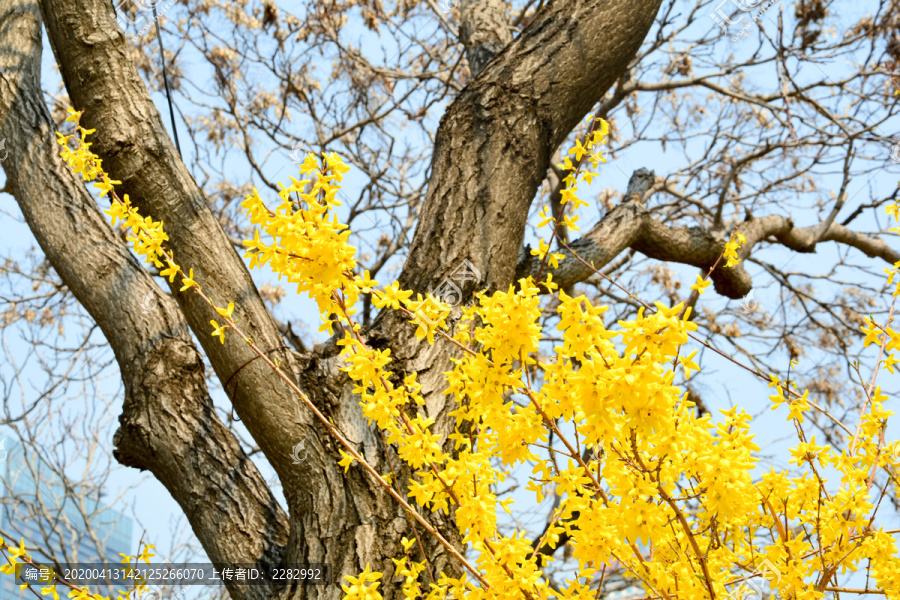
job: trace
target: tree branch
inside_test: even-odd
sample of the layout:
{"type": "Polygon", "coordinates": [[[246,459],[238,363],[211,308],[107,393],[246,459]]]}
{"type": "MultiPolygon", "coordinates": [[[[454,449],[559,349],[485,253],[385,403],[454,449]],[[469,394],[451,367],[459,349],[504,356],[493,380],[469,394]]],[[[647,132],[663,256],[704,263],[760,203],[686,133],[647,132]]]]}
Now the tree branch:
{"type": "Polygon", "coordinates": [[[429,187],[407,261],[400,278],[401,285],[424,292],[437,285],[467,259],[483,274],[481,282],[469,282],[463,290],[464,300],[478,287],[504,288],[513,281],[529,206],[548,168],[551,155],[582,118],[624,71],[653,23],[660,1],[648,0],[626,3],[597,0],[551,0],[534,18],[523,33],[490,62],[450,106],[441,121],[436,138],[429,187]]]}
{"type": "MultiPolygon", "coordinates": [[[[146,88],[137,71],[127,41],[110,14],[109,0],[40,0],[40,4],[48,35],[70,98],[77,109],[85,109],[84,126],[99,129],[92,148],[102,159],[106,169],[142,212],[164,222],[176,260],[186,269],[193,268],[208,295],[223,306],[233,300],[236,306],[235,314],[259,347],[268,349],[293,371],[296,363],[290,350],[275,350],[285,345],[242,260],[208,206],[205,197],[178,156],[146,88]]],[[[168,285],[221,382],[229,381],[229,391],[235,410],[281,478],[290,509],[308,510],[308,500],[304,491],[313,482],[325,483],[317,460],[294,466],[288,459],[295,444],[306,439],[309,453],[320,456],[324,449],[316,442],[311,416],[301,409],[288,386],[274,376],[262,361],[254,361],[253,352],[242,343],[221,344],[210,333],[210,308],[195,294],[179,292],[178,280],[168,285]]]]}
{"type": "Polygon", "coordinates": [[[479,74],[486,65],[512,41],[512,34],[506,16],[509,7],[505,0],[462,0],[460,6],[461,23],[460,30],[460,36],[465,48],[471,74],[473,79],[479,74]]]}
{"type": "MultiPolygon", "coordinates": [[[[652,218],[635,193],[643,199],[652,188],[652,172],[640,168],[632,175],[625,201],[612,210],[584,236],[568,245],[577,257],[568,250],[560,251],[565,257],[555,270],[545,264],[542,274],[552,273],[554,282],[563,288],[585,280],[630,247],[656,260],[686,264],[708,271],[721,254],[727,241],[700,227],[672,227],[652,218]]],[[[772,238],[791,250],[804,253],[815,252],[817,240],[838,242],[856,248],[872,258],[879,258],[892,264],[900,260],[900,254],[882,240],[851,231],[842,225],[830,221],[824,229],[819,225],[796,228],[788,217],[769,215],[758,219],[750,219],[737,227],[747,240],[739,252],[742,258],[749,256],[754,246],[767,238],[772,238]]],[[[742,263],[731,268],[717,268],[711,276],[718,294],[733,299],[743,298],[750,290],[753,283],[742,263]]],[[[520,256],[516,272],[516,279],[528,276],[536,277],[541,270],[541,261],[526,249],[520,256]]]]}

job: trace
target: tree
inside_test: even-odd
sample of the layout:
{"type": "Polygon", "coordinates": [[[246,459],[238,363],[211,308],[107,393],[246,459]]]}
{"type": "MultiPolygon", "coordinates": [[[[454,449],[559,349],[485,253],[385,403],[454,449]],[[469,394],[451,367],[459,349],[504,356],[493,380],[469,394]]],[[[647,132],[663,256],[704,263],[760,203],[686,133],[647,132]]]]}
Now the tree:
{"type": "MultiPolygon", "coordinates": [[[[140,73],[154,69],[141,38],[154,35],[152,27],[129,41],[111,18],[106,0],[40,2],[40,8],[17,0],[3,1],[5,45],[18,50],[4,56],[2,135],[8,142],[7,186],[58,277],[100,327],[116,357],[126,393],[114,450],[120,464],[151,471],[179,503],[212,561],[272,564],[329,562],[342,575],[376,564],[389,575],[410,526],[404,509],[362,469],[344,469],[333,433],[296,399],[297,388],[382,473],[402,463],[361,416],[336,338],[312,348],[292,338],[290,328],[274,319],[234,245],[250,227],[236,216],[231,200],[241,197],[225,177],[196,182],[206,171],[201,132],[215,145],[233,135],[257,177],[274,191],[253,151],[255,135],[291,147],[293,140],[283,124],[291,113],[304,112],[315,128],[311,144],[323,150],[343,149],[369,180],[360,199],[351,206],[351,220],[387,207],[399,237],[376,245],[369,270],[373,275],[405,252],[399,287],[424,294],[438,288],[467,263],[478,275],[459,285],[458,304],[468,304],[479,289],[502,292],[523,276],[549,273],[568,290],[584,282],[612,295],[597,273],[633,267],[639,256],[710,270],[718,293],[740,299],[752,289],[743,266],[715,268],[735,226],[745,237],[743,258],[765,241],[806,253],[831,240],[893,265],[900,257],[878,234],[851,230],[849,224],[866,210],[882,208],[893,198],[874,198],[838,224],[850,182],[874,168],[858,155],[868,148],[886,146],[887,136],[877,131],[896,110],[881,58],[897,51],[891,37],[899,9],[890,2],[837,43],[823,41],[824,4],[797,2],[797,25],[786,45],[781,24],[775,41],[760,30],[759,48],[743,62],[710,60],[697,75],[692,65],[724,35],[717,27],[695,34],[710,4],[698,3],[682,18],[673,2],[560,1],[511,7],[495,0],[461,3],[458,27],[438,9],[442,36],[412,40],[417,53],[403,68],[378,67],[340,38],[345,12],[401,39],[427,8],[400,3],[391,13],[379,3],[312,6],[305,22],[264,1],[256,14],[232,3],[188,3],[183,10],[197,20],[172,25],[216,73],[218,106],[183,118],[197,147],[190,170],[171,141],[140,73]],[[666,178],[635,170],[623,203],[606,193],[607,213],[580,240],[570,240],[568,226],[554,229],[564,261],[555,269],[523,250],[530,207],[545,192],[554,217],[562,222],[567,186],[560,150],[590,110],[612,121],[619,106],[639,125],[639,93],[651,92],[673,122],[689,121],[659,140],[690,151],[693,136],[709,136],[709,151],[666,178]],[[209,334],[210,306],[175,281],[168,295],[108,226],[86,187],[66,169],[52,136],[55,125],[39,89],[42,18],[70,101],[97,132],[93,149],[139,211],[163,222],[178,263],[193,268],[209,299],[234,300],[247,337],[289,375],[284,382],[245,344],[223,344],[209,334]],[[790,217],[768,210],[785,196],[814,196],[816,181],[804,173],[821,165],[826,172],[837,156],[841,183],[816,224],[797,228],[790,217]],[[278,475],[288,505],[283,511],[230,424],[222,421],[210,396],[202,356],[208,360],[251,440],[278,475]],[[447,106],[429,149],[393,156],[398,140],[388,117],[404,115],[423,129],[428,108],[447,106]],[[864,68],[838,81],[797,82],[802,64],[862,48],[871,51],[864,68]],[[700,118],[711,109],[700,99],[681,105],[676,94],[699,89],[714,94],[713,103],[753,108],[752,116],[735,113],[722,131],[700,118]],[[316,90],[316,75],[294,55],[331,46],[337,61],[331,95],[316,90]],[[240,101],[241,63],[251,61],[270,69],[271,88],[240,101]],[[762,66],[775,72],[777,93],[744,89],[738,74],[762,66]],[[233,35],[257,44],[219,43],[211,14],[220,10],[235,23],[233,35]],[[849,116],[821,99],[838,87],[858,97],[849,116]],[[290,456],[301,441],[310,455],[297,466],[290,456]],[[649,78],[665,57],[664,80],[649,78]],[[138,309],[150,296],[158,308],[148,313],[138,309]],[[385,97],[359,92],[383,84],[385,97]],[[669,199],[650,207],[654,194],[669,199]],[[776,163],[770,176],[759,166],[776,163]]],[[[450,339],[420,340],[403,311],[376,311],[371,294],[364,299],[364,336],[369,349],[390,349],[393,373],[416,374],[433,433],[453,434],[455,405],[445,375],[464,354],[450,339]]],[[[838,358],[852,361],[845,325],[832,306],[772,267],[784,290],[810,314],[806,328],[782,332],[778,340],[829,333],[838,358]]],[[[434,571],[459,575],[462,569],[449,548],[427,535],[421,542],[434,571]]],[[[429,524],[457,549],[463,540],[448,513],[431,513],[429,524]]],[[[275,590],[233,586],[233,598],[271,597],[275,590]]],[[[335,587],[289,589],[290,594],[338,595],[335,587]]],[[[836,436],[838,419],[819,418],[824,435],[836,436]]],[[[617,152],[636,142],[613,129],[617,152]]],[[[176,64],[173,88],[183,90],[189,83],[176,64]]],[[[861,314],[847,298],[837,305],[847,314],[861,314]]],[[[716,334],[715,319],[705,315],[700,324],[716,334]]],[[[393,598],[401,588],[384,584],[384,596],[393,598]]],[[[403,467],[396,479],[409,482],[413,470],[403,467]]]]}

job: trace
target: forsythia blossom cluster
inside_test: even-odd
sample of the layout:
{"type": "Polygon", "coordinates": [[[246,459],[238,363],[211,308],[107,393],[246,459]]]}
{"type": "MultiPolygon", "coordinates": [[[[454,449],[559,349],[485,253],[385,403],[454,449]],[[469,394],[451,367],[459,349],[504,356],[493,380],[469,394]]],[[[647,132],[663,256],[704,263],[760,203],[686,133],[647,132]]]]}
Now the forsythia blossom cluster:
{"type": "Polygon", "coordinates": [[[737,252],[744,243],[746,243],[746,239],[744,235],[736,232],[725,246],[723,257],[726,258],[726,267],[730,268],[736,265],[741,261],[737,253],[737,252]]]}
{"type": "MultiPolygon", "coordinates": [[[[565,210],[570,207],[570,211],[574,212],[581,206],[588,205],[576,195],[578,191],[577,183],[580,179],[590,185],[596,175],[595,171],[600,163],[605,163],[606,159],[599,147],[603,145],[609,132],[609,123],[602,119],[596,120],[592,114],[585,120],[593,125],[583,141],[579,138],[558,166],[561,171],[569,173],[562,179],[563,187],[560,193],[560,200],[563,210],[559,220],[550,215],[544,207],[540,212],[540,220],[538,227],[543,227],[552,222],[554,229],[550,244],[556,236],[558,226],[564,226],[573,231],[580,231],[576,223],[579,219],[578,215],[566,215],[565,210]],[[575,159],[574,164],[569,154],[575,159]]],[[[538,256],[541,261],[548,260],[552,268],[558,268],[559,261],[565,256],[557,252],[550,252],[550,245],[541,238],[538,248],[531,251],[532,255],[538,256]]]]}
{"type": "Polygon", "coordinates": [[[131,234],[125,238],[133,244],[133,251],[147,262],[159,268],[161,276],[168,277],[170,282],[180,275],[182,284],[180,291],[193,290],[215,309],[217,313],[228,320],[228,324],[220,326],[216,320],[209,321],[214,328],[213,334],[224,344],[225,330],[232,328],[235,322],[233,315],[234,306],[232,302],[225,308],[219,307],[202,293],[202,289],[194,279],[193,268],[187,274],[176,264],[172,253],[164,248],[164,244],[169,239],[163,228],[163,221],[155,221],[150,217],[142,217],[136,207],[132,206],[128,194],[121,198],[115,193],[115,186],[122,183],[111,179],[102,167],[102,159],[90,150],[91,143],[85,139],[96,130],[82,128],[78,123],[83,113],[69,108],[67,121],[76,122],[76,134],[66,135],[57,132],[58,143],[62,146],[61,155],[74,173],[82,175],[84,181],[93,182],[101,197],[110,196],[111,207],[105,211],[114,227],[120,219],[124,222],[124,227],[131,230],[131,234]]]}
{"type": "MultiPolygon", "coordinates": [[[[427,590],[420,576],[427,564],[410,558],[411,540],[405,540],[406,555],[394,561],[406,598],[458,597],[503,599],[588,598],[603,569],[616,564],[651,594],[664,598],[725,597],[758,568],[768,564],[779,576],[767,578],[779,596],[802,599],[824,598],[835,570],[869,565],[869,573],[889,598],[900,598],[900,566],[893,537],[871,523],[874,509],[868,472],[877,467],[893,472],[900,460],[880,445],[878,434],[888,414],[878,393],[864,418],[851,455],[803,438],[792,451],[793,462],[806,472],[793,475],[772,470],[753,477],[757,448],[748,414],[737,408],[702,417],[674,381],[679,368],[688,376],[699,367],[681,352],[695,327],[682,305],[640,311],[636,319],[609,330],[602,319],[605,308],[559,291],[559,343],[548,360],[542,356],[541,295],[536,283],[527,278],[506,290],[476,294],[474,306],[462,308],[452,331],[446,322],[452,308],[431,296],[416,295],[394,283],[380,288],[367,274],[354,274],[353,249],[332,211],[343,165],[334,154],[320,161],[309,155],[300,172],[311,177],[284,189],[279,207],[267,209],[255,191],[244,203],[249,215],[274,242],[248,241],[255,266],[267,263],[317,300],[328,328],[337,323],[343,332],[342,353],[365,416],[386,433],[386,439],[415,471],[407,492],[419,506],[435,511],[454,510],[461,538],[475,553],[478,572],[488,586],[442,574],[427,590]],[[400,377],[390,370],[390,350],[369,349],[352,317],[355,300],[371,290],[375,307],[405,312],[421,337],[446,336],[465,350],[446,375],[457,425],[447,440],[433,432],[415,374],[400,377]],[[512,500],[499,500],[495,491],[513,469],[527,463],[533,472],[528,486],[539,503],[552,488],[562,499],[541,546],[553,547],[565,533],[578,563],[578,573],[555,590],[541,573],[547,558],[518,530],[507,536],[498,529],[498,510],[511,511],[512,500]],[[564,460],[549,460],[541,450],[552,432],[568,444],[564,460]],[[841,474],[841,488],[827,489],[818,471],[827,466],[841,474]]],[[[775,379],[774,409],[786,402],[799,428],[812,401],[775,379]]],[[[368,570],[343,588],[350,599],[379,600],[375,575],[368,570]]],[[[589,155],[606,132],[606,125],[572,149],[576,162],[589,155]]],[[[575,185],[578,169],[567,157],[564,201],[578,204],[575,185]]],[[[727,267],[735,266],[744,237],[737,232],[723,249],[727,267]]],[[[550,252],[544,243],[534,253],[543,259],[550,252]]],[[[341,464],[349,469],[353,459],[346,455],[341,464]]]]}
{"type": "MultiPolygon", "coordinates": [[[[894,536],[875,524],[879,489],[872,484],[876,470],[886,472],[896,492],[900,446],[883,441],[889,415],[880,387],[875,389],[841,452],[804,434],[804,413],[817,406],[808,393],[772,375],[773,408],[786,407],[800,439],[791,452],[795,471],[753,472],[758,458],[749,414],[735,407],[718,415],[700,414],[675,379],[698,370],[694,351],[683,354],[696,328],[683,304],[641,308],[635,319],[608,325],[603,318],[606,308],[558,290],[554,306],[558,319],[556,341],[544,339],[542,291],[554,291],[553,280],[522,279],[508,289],[476,294],[474,305],[454,309],[433,296],[402,289],[397,282],[383,286],[358,270],[347,227],[337,219],[338,195],[347,167],[336,153],[318,157],[309,154],[299,170],[303,178],[280,190],[279,204],[268,207],[255,189],[242,204],[258,232],[246,243],[252,268],[266,265],[317,302],[325,331],[339,330],[341,355],[363,412],[415,473],[402,491],[424,510],[453,511],[460,536],[474,558],[473,579],[437,573],[426,580],[427,561],[413,561],[414,540],[404,538],[393,568],[407,599],[528,600],[589,600],[607,570],[616,567],[653,598],[725,598],[764,571],[778,597],[813,600],[835,590],[835,573],[864,568],[872,587],[890,599],[900,599],[900,563],[894,536]],[[429,343],[440,337],[460,348],[446,379],[456,425],[447,437],[436,432],[415,373],[402,375],[391,370],[391,350],[370,347],[353,317],[356,303],[367,293],[378,309],[401,311],[429,343]],[[552,491],[560,500],[545,535],[534,544],[523,531],[501,532],[498,511],[513,512],[513,502],[498,498],[497,489],[515,468],[531,471],[527,489],[539,504],[552,491]],[[550,557],[534,549],[554,548],[565,534],[578,567],[575,573],[555,585],[543,574],[550,557]],[[826,467],[838,475],[840,483],[831,484],[820,475],[826,467]],[[549,456],[544,450],[552,435],[558,448],[549,456]]],[[[165,252],[162,224],[140,217],[125,198],[109,213],[131,227],[135,251],[154,264],[164,263],[189,289],[197,285],[165,252]]],[[[563,203],[584,204],[576,194],[579,175],[590,184],[591,170],[580,170],[586,156],[595,168],[606,159],[596,150],[609,129],[603,121],[566,156],[563,203]]],[[[85,142],[71,150],[61,135],[70,166],[107,194],[114,186],[85,142]]],[[[368,567],[358,576],[349,576],[343,589],[347,600],[380,600],[380,573],[368,567]]],[[[868,320],[866,344],[881,344],[893,373],[896,332],[868,320]]],[[[736,234],[724,247],[727,268],[736,265],[743,236],[736,234]]],[[[556,264],[546,242],[534,254],[556,264]]],[[[342,451],[341,467],[351,469],[356,458],[342,451]]],[[[216,309],[231,323],[232,306],[216,309]]],[[[575,218],[563,216],[565,226],[575,229],[575,218]]],[[[694,288],[699,292],[708,284],[700,278],[694,288]]],[[[892,282],[900,263],[887,272],[892,282]]],[[[553,221],[544,211],[542,225],[553,221]]]]}

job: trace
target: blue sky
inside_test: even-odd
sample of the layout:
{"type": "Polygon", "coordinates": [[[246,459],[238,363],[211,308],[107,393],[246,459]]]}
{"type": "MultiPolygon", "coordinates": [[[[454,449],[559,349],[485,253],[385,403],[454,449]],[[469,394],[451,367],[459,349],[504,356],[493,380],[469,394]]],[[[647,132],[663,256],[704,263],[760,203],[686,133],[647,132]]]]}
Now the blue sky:
{"type": "MultiPolygon", "coordinates": [[[[767,399],[770,391],[765,383],[710,352],[703,353],[703,374],[695,383],[713,411],[739,404],[754,416],[754,432],[758,434],[757,442],[776,467],[787,468],[787,449],[792,443],[791,430],[785,419],[787,410],[769,411],[767,399]]],[[[178,507],[161,484],[130,469],[117,468],[109,482],[111,494],[137,486],[124,494],[121,509],[135,515],[135,545],[145,528],[163,558],[171,555],[174,532],[185,533],[185,523],[178,507]]],[[[673,171],[686,159],[670,148],[667,152],[660,144],[644,144],[619,153],[600,169],[603,176],[595,186],[581,189],[585,199],[606,186],[624,191],[630,174],[637,168],[650,167],[660,175],[673,171]]],[[[801,255],[776,247],[761,249],[757,257],[778,266],[787,266],[799,272],[811,274],[822,272],[844,251],[835,244],[822,244],[816,254],[801,255]]],[[[848,192],[849,199],[841,214],[845,215],[871,196],[886,196],[897,184],[900,167],[891,164],[886,155],[883,169],[867,180],[853,181],[848,192]]],[[[2,237],[4,255],[18,255],[35,246],[34,239],[19,219],[14,200],[4,193],[0,198],[0,227],[11,234],[2,237]]],[[[319,322],[314,303],[288,289],[288,298],[275,310],[279,318],[298,320],[306,325],[304,333],[306,340],[324,341],[324,335],[317,333],[319,322]]],[[[352,23],[345,32],[346,37],[365,47],[371,60],[389,58],[398,48],[352,23]]],[[[754,300],[761,312],[780,303],[771,277],[761,267],[751,264],[747,266],[754,280],[754,300]]],[[[270,178],[286,180],[297,169],[286,152],[272,152],[262,167],[270,178]]],[[[122,391],[115,368],[111,366],[98,389],[105,396],[120,398],[122,391]]],[[[855,67],[848,62],[828,65],[803,75],[809,82],[824,75],[834,77],[855,67]]],[[[46,90],[56,90],[58,75],[54,70],[52,54],[45,44],[43,78],[46,90]]],[[[778,12],[785,7],[782,1],[766,11],[758,25],[768,32],[773,31],[778,12]]],[[[753,51],[752,36],[720,48],[722,52],[748,53],[753,51]]],[[[787,208],[793,212],[799,225],[817,222],[815,210],[787,208]]],[[[702,299],[702,304],[718,311],[731,301],[717,296],[710,291],[702,299]]],[[[673,264],[686,289],[693,281],[697,269],[673,264]]],[[[582,212],[583,231],[600,217],[599,208],[589,207],[582,212]]],[[[364,181],[351,173],[347,179],[347,195],[354,198],[364,181]]],[[[762,71],[745,74],[762,86],[768,85],[773,75],[762,71]]],[[[168,112],[163,95],[156,93],[154,98],[168,128],[168,112]]],[[[7,332],[5,341],[14,352],[26,346],[7,332]]],[[[823,356],[814,348],[806,348],[807,354],[801,361],[817,362],[823,356]]],[[[274,282],[274,277],[256,270],[253,276],[258,283],[274,282]]],[[[234,161],[235,172],[246,172],[248,181],[254,177],[245,163],[234,161]]],[[[824,189],[835,185],[836,177],[825,176],[819,182],[824,189]]],[[[875,227],[869,216],[855,222],[854,227],[875,227]]],[[[213,390],[218,406],[227,406],[227,400],[219,390],[213,390]]],[[[181,135],[182,148],[188,153],[193,151],[186,135],[181,135]]],[[[847,11],[863,13],[867,10],[867,3],[860,3],[847,11]]],[[[883,132],[900,140],[900,123],[894,122],[896,132],[883,132]]],[[[892,514],[884,518],[886,525],[896,525],[898,518],[892,514]]],[[[331,67],[324,58],[316,68],[325,71],[331,67]]],[[[379,236],[379,223],[374,223],[370,235],[379,236]]],[[[261,463],[260,468],[268,479],[271,469],[261,463]]],[[[895,424],[889,431],[889,438],[896,438],[897,428],[895,424]]],[[[37,380],[42,376],[39,369],[28,372],[37,380]]],[[[196,77],[201,82],[205,74],[198,66],[196,77]]],[[[527,526],[543,524],[539,516],[527,526]]],[[[426,22],[421,27],[437,27],[437,22],[426,22]]],[[[381,280],[386,283],[392,280],[390,271],[381,280]]],[[[436,125],[440,114],[428,115],[436,125]]],[[[290,10],[293,3],[281,2],[283,8],[290,10]]],[[[534,246],[537,240],[530,234],[528,241],[534,246]]],[[[791,19],[790,10],[784,10],[785,19],[791,19]]],[[[412,137],[407,142],[413,144],[422,142],[412,137]]],[[[107,440],[111,444],[112,422],[107,440]]],[[[705,142],[696,140],[697,150],[705,142]]],[[[94,333],[99,344],[103,336],[94,333]]],[[[527,505],[528,499],[521,497],[522,505],[527,505]]],[[[74,342],[74,331],[67,339],[74,342]]],[[[73,472],[80,466],[76,460],[73,472]]],[[[707,26],[715,27],[711,19],[707,26]]]]}

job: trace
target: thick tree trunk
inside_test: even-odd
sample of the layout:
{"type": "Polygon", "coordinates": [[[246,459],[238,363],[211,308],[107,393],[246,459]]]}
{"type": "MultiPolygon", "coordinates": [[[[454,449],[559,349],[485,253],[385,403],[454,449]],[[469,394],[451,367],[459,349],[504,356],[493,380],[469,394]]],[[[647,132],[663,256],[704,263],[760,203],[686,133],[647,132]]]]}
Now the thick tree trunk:
{"type": "MultiPolygon", "coordinates": [[[[488,64],[449,107],[438,129],[428,191],[410,252],[400,280],[404,286],[419,290],[442,281],[466,259],[476,266],[488,288],[504,288],[513,281],[530,203],[546,174],[551,155],[627,67],[652,24],[660,1],[612,2],[605,0],[550,1],[522,34],[488,64]]],[[[463,296],[472,294],[477,282],[468,282],[463,296]]]]}
{"type": "MultiPolygon", "coordinates": [[[[604,0],[553,0],[537,13],[524,32],[490,61],[452,104],[441,120],[435,143],[430,183],[407,261],[400,277],[400,285],[423,293],[442,289],[449,281],[461,289],[455,300],[465,304],[476,289],[504,289],[514,281],[530,205],[547,171],[552,154],[627,67],[653,22],[660,1],[612,2],[604,0]],[[462,268],[478,274],[463,282],[458,274],[462,268]]],[[[429,413],[436,421],[437,432],[446,433],[452,425],[444,417],[452,408],[449,397],[441,395],[445,385],[442,374],[450,369],[457,350],[447,342],[430,347],[400,325],[405,319],[396,313],[382,313],[373,328],[389,340],[395,359],[409,372],[418,372],[429,413]]],[[[466,38],[474,44],[485,37],[470,33],[466,38]]]]}
{"type": "MultiPolygon", "coordinates": [[[[109,14],[108,1],[53,0],[41,3],[46,25],[70,97],[77,108],[85,110],[84,125],[98,129],[93,148],[103,159],[106,168],[143,213],[164,221],[177,262],[186,268],[192,268],[208,294],[221,306],[234,300],[236,318],[257,345],[283,361],[316,404],[381,473],[391,472],[378,435],[364,424],[357,399],[352,397],[340,364],[329,349],[301,356],[287,350],[241,259],[233,249],[198,188],[178,156],[129,55],[126,40],[109,14]]],[[[191,293],[180,293],[178,280],[169,286],[188,322],[233,401],[235,410],[279,476],[289,506],[289,536],[281,559],[284,564],[329,563],[336,575],[359,573],[368,562],[385,570],[388,582],[393,569],[390,559],[403,553],[398,540],[409,525],[401,509],[357,466],[346,474],[338,464],[337,445],[292,392],[246,346],[233,338],[224,345],[210,335],[211,310],[191,293]],[[305,460],[294,462],[291,451],[301,443],[305,460]]],[[[338,598],[341,593],[338,580],[328,587],[312,586],[285,591],[289,596],[338,598]]],[[[228,541],[195,529],[206,551],[212,556],[228,541]]],[[[453,571],[440,549],[430,542],[436,565],[453,571]]],[[[261,559],[247,549],[246,563],[261,559]]],[[[387,584],[386,597],[391,598],[395,589],[387,584]]]]}
{"type": "MultiPolygon", "coordinates": [[[[217,417],[207,390],[202,359],[192,341],[181,311],[173,300],[161,290],[114,233],[81,180],[69,171],[61,157],[40,85],[41,23],[37,6],[28,0],[0,0],[0,134],[7,141],[9,154],[3,164],[7,177],[6,190],[14,195],[29,226],[53,268],[101,328],[116,356],[125,389],[125,400],[116,441],[118,460],[124,464],[151,471],[179,504],[199,539],[218,538],[220,543],[206,547],[212,561],[277,564],[288,537],[287,517],[236,438],[217,417]]],[[[240,600],[270,597],[268,588],[231,588],[232,597],[240,600]]]]}

